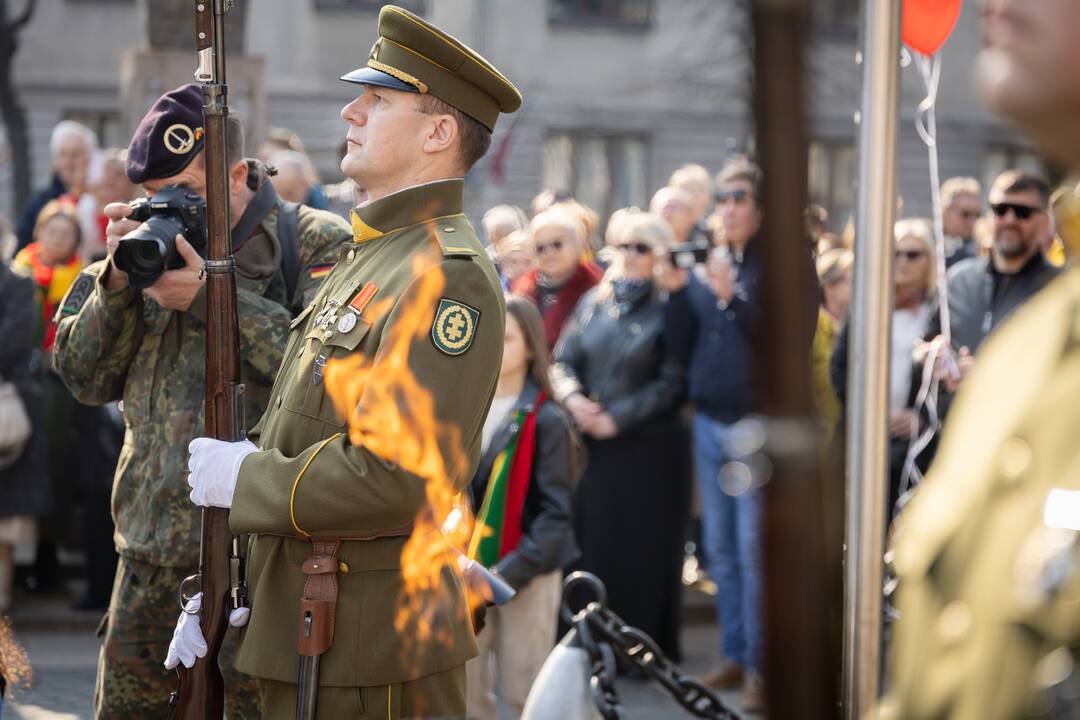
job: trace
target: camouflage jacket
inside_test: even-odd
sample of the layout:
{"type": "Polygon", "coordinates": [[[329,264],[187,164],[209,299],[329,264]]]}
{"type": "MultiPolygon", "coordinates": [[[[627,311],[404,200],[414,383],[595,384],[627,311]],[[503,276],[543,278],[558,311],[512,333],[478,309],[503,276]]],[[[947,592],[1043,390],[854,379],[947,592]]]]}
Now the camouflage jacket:
{"type": "MultiPolygon", "coordinates": [[[[90,266],[79,276],[59,308],[54,357],[55,368],[78,400],[89,405],[121,400],[127,433],[114,477],[112,504],[117,550],[122,556],[162,566],[196,566],[199,547],[200,513],[190,501],[186,480],[187,447],[191,439],[204,434],[205,290],[200,290],[187,312],[170,311],[129,288],[111,292],[102,281],[108,265],[103,261],[90,266]]],[[[340,245],[353,237],[348,223],[332,213],[301,207],[298,225],[300,274],[292,306],[286,307],[286,291],[280,267],[280,248],[276,237],[277,211],[272,209],[251,237],[236,252],[242,380],[245,386],[246,425],[251,428],[265,411],[272,383],[281,361],[292,318],[312,301],[323,278],[336,262],[340,245]]]]}

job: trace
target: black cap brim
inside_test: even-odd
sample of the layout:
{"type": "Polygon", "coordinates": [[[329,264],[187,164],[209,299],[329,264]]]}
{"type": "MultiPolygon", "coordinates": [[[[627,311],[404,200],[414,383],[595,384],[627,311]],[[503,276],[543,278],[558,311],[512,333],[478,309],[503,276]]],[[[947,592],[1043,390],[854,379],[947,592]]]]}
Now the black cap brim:
{"type": "Polygon", "coordinates": [[[419,93],[417,88],[387,73],[365,66],[342,76],[341,80],[355,84],[372,85],[409,92],[419,93]]]}

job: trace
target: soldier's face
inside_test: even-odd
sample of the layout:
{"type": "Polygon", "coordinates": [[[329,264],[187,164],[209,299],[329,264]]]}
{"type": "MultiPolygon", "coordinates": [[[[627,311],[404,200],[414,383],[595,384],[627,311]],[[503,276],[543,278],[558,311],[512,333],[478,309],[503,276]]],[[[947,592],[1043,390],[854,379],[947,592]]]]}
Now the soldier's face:
{"type": "Polygon", "coordinates": [[[368,190],[371,199],[376,199],[411,184],[410,176],[417,171],[421,161],[424,132],[432,117],[422,113],[417,106],[418,94],[365,85],[362,95],[342,109],[341,116],[348,124],[346,136],[347,152],[340,165],[343,173],[368,190]]]}
{"type": "Polygon", "coordinates": [[[1076,35],[1080,22],[1080,2],[1072,0],[983,0],[984,48],[978,58],[977,75],[983,96],[994,111],[1023,127],[1042,151],[1053,158],[1074,168],[1080,166],[1080,133],[1076,132],[1076,118],[1080,113],[1080,74],[1074,70],[1080,65],[1080,47],[1076,35]]]}

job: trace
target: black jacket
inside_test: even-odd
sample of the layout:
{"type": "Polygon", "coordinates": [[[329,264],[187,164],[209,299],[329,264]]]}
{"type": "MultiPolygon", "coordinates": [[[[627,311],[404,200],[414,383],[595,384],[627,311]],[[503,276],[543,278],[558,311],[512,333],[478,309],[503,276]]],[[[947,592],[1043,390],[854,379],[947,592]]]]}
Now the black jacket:
{"type": "Polygon", "coordinates": [[[553,374],[557,396],[562,399],[576,391],[603,405],[614,420],[619,435],[644,428],[653,423],[665,424],[677,419],[677,404],[682,393],[682,368],[668,348],[664,339],[665,305],[647,292],[632,302],[619,302],[613,297],[601,298],[600,289],[596,287],[581,299],[555,350],[553,374]]]}
{"type": "MultiPolygon", "coordinates": [[[[581,555],[574,536],[572,520],[572,500],[584,463],[583,453],[570,425],[570,421],[556,403],[549,399],[537,409],[536,445],[531,474],[521,519],[522,536],[517,548],[499,561],[495,568],[516,590],[523,589],[533,578],[568,565],[581,555]]],[[[503,424],[496,430],[488,447],[481,457],[477,472],[470,485],[474,512],[479,512],[496,458],[507,446],[519,429],[515,419],[518,411],[532,412],[541,390],[530,378],[503,424]]]]}
{"type": "MultiPolygon", "coordinates": [[[[989,257],[973,258],[958,263],[951,268],[948,274],[949,307],[951,316],[952,344],[956,349],[967,347],[974,354],[989,334],[1020,306],[1057,276],[1060,271],[1046,261],[1041,253],[1036,253],[1026,265],[1014,274],[1002,274],[995,269],[989,257]]],[[[926,334],[927,340],[935,337],[941,333],[939,313],[934,309],[926,334]]]]}

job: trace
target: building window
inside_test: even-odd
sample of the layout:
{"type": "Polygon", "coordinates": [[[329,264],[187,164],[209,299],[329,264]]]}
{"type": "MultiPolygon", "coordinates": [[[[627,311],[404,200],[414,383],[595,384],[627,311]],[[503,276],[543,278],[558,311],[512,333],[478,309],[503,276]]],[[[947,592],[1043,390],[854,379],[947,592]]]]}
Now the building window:
{"type": "Polygon", "coordinates": [[[424,14],[426,7],[426,0],[395,0],[395,2],[385,2],[378,0],[314,0],[314,6],[316,10],[328,10],[357,11],[377,13],[383,6],[393,4],[420,15],[424,14]]]}
{"type": "Polygon", "coordinates": [[[1046,176],[1046,169],[1039,156],[1029,149],[1012,145],[996,145],[988,147],[984,157],[982,178],[984,194],[988,193],[994,181],[999,175],[1007,170],[1018,169],[1046,176]]]}
{"type": "Polygon", "coordinates": [[[572,24],[578,23],[601,24],[609,24],[618,26],[639,27],[647,26],[651,19],[651,0],[549,0],[550,17],[553,22],[572,24]]]}
{"type": "Polygon", "coordinates": [[[599,213],[602,227],[606,225],[608,217],[617,209],[630,206],[646,207],[648,202],[647,179],[647,141],[641,136],[608,134],[596,132],[557,132],[550,133],[544,144],[542,178],[543,188],[569,191],[576,199],[599,213]]]}
{"type": "Polygon", "coordinates": [[[835,232],[842,231],[852,216],[854,204],[856,181],[856,154],[854,144],[850,142],[812,141],[809,147],[809,202],[825,208],[829,214],[828,230],[835,232]]]}

